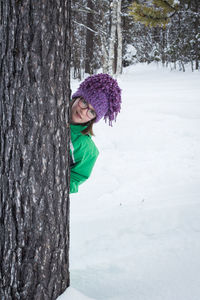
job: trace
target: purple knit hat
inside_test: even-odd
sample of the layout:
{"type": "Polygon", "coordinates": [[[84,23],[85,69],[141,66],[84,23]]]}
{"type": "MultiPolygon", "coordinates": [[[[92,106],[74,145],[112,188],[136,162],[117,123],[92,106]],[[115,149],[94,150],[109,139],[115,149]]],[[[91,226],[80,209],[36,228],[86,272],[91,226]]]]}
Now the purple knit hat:
{"type": "Polygon", "coordinates": [[[117,81],[113,79],[110,75],[106,74],[99,74],[90,76],[83,81],[80,85],[77,91],[72,96],[71,98],[82,97],[89,103],[93,106],[96,112],[97,116],[95,122],[98,122],[104,116],[105,121],[109,120],[109,125],[113,126],[112,125],[112,121],[114,120],[116,121],[117,114],[120,112],[121,104],[121,90],[118,85],[117,81]]]}

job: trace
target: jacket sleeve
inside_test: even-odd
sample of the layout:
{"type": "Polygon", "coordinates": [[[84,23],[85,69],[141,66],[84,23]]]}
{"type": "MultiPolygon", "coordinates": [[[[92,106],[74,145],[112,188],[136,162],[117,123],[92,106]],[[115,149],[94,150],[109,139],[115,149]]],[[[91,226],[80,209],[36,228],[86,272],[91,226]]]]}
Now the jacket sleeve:
{"type": "Polygon", "coordinates": [[[87,142],[81,145],[80,146],[76,151],[75,155],[76,159],[76,163],[71,167],[70,176],[70,193],[74,193],[78,192],[78,188],[80,184],[81,184],[89,178],[97,158],[99,153],[98,150],[91,140],[88,140],[87,142]]]}

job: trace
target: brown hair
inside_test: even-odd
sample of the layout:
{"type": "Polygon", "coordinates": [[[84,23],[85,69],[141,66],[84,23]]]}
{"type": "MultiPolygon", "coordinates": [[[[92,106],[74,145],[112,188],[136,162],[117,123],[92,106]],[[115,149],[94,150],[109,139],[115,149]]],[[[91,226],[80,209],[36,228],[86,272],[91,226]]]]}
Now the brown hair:
{"type": "MultiPolygon", "coordinates": [[[[87,126],[87,128],[86,128],[80,132],[84,135],[89,135],[94,136],[93,127],[94,123],[96,118],[94,119],[93,119],[90,121],[86,123],[80,125],[87,126]]],[[[78,98],[82,98],[80,97],[75,97],[77,98],[73,98],[70,102],[70,109],[74,103],[77,99],[78,98]]]]}
{"type": "Polygon", "coordinates": [[[93,127],[95,120],[94,118],[93,120],[92,120],[85,124],[86,126],[88,124],[87,128],[86,128],[82,131],[80,132],[84,135],[89,135],[94,136],[93,127]]]}

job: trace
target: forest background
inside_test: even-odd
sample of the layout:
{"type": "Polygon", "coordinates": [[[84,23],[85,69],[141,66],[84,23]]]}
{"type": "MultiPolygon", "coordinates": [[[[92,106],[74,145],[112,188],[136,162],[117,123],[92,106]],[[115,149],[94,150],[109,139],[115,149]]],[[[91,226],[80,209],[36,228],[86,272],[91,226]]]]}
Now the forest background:
{"type": "MultiPolygon", "coordinates": [[[[170,5],[178,5],[177,11],[169,18],[169,22],[165,25],[147,26],[136,20],[130,13],[132,4],[139,4],[151,7],[153,5],[151,0],[146,1],[142,0],[137,1],[127,0],[104,0],[100,1],[90,0],[75,0],[72,4],[72,77],[82,79],[85,73],[92,74],[100,69],[113,75],[122,72],[122,68],[137,63],[141,63],[161,62],[164,66],[185,71],[185,66],[189,64],[192,70],[199,70],[200,52],[200,5],[199,0],[161,1],[157,1],[157,3],[166,2],[170,5]]],[[[156,10],[160,9],[157,5],[156,10]]]]}

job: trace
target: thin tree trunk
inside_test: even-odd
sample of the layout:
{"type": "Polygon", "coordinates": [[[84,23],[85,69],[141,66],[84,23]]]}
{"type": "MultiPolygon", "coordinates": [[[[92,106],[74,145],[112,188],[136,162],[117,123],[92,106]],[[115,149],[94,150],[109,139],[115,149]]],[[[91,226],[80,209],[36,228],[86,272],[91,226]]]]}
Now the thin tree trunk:
{"type": "Polygon", "coordinates": [[[116,73],[117,75],[122,73],[122,35],[121,18],[121,0],[118,0],[117,5],[117,60],[116,73]]]}
{"type": "Polygon", "coordinates": [[[117,0],[113,0],[111,4],[111,31],[109,43],[109,55],[108,70],[109,74],[113,75],[115,72],[115,45],[116,41],[117,23],[117,0]]]}
{"type": "MultiPolygon", "coordinates": [[[[87,29],[86,36],[86,55],[85,68],[85,72],[89,74],[93,74],[93,66],[94,48],[94,33],[90,30],[87,29]]],[[[94,14],[92,13],[88,13],[87,16],[87,26],[88,28],[93,29],[93,24],[94,14]]],[[[93,4],[92,0],[88,0],[87,3],[87,7],[93,10],[93,4]]]]}
{"type": "Polygon", "coordinates": [[[69,184],[68,159],[69,130],[68,121],[68,100],[70,96],[69,77],[70,51],[70,37],[69,26],[70,0],[56,1],[7,0],[0,3],[1,44],[0,53],[1,57],[0,66],[0,113],[1,117],[0,138],[1,163],[0,168],[0,265],[0,300],[7,300],[19,299],[24,300],[37,300],[56,299],[69,285],[69,260],[68,256],[69,244],[69,205],[68,188],[69,184]]]}
{"type": "Polygon", "coordinates": [[[109,37],[110,36],[106,35],[107,29],[108,24],[107,26],[108,21],[106,17],[106,13],[103,10],[103,6],[101,9],[101,26],[104,33],[100,33],[101,46],[102,50],[102,63],[103,73],[108,73],[108,55],[109,57],[108,49],[108,45],[109,37]]]}
{"type": "MultiPolygon", "coordinates": [[[[199,51],[200,53],[199,48],[199,40],[198,38],[195,38],[195,43],[194,47],[195,55],[195,69],[198,70],[199,68],[199,64],[200,56],[199,51]]],[[[199,17],[197,18],[196,16],[195,25],[194,23],[195,27],[195,37],[197,37],[199,34],[199,26],[200,20],[199,22],[199,17]]],[[[195,3],[195,11],[198,15],[199,11],[199,1],[196,0],[195,3]]]]}
{"type": "Polygon", "coordinates": [[[106,39],[103,35],[101,39],[102,49],[102,59],[103,73],[107,73],[108,71],[108,54],[106,48],[106,39]]]}

